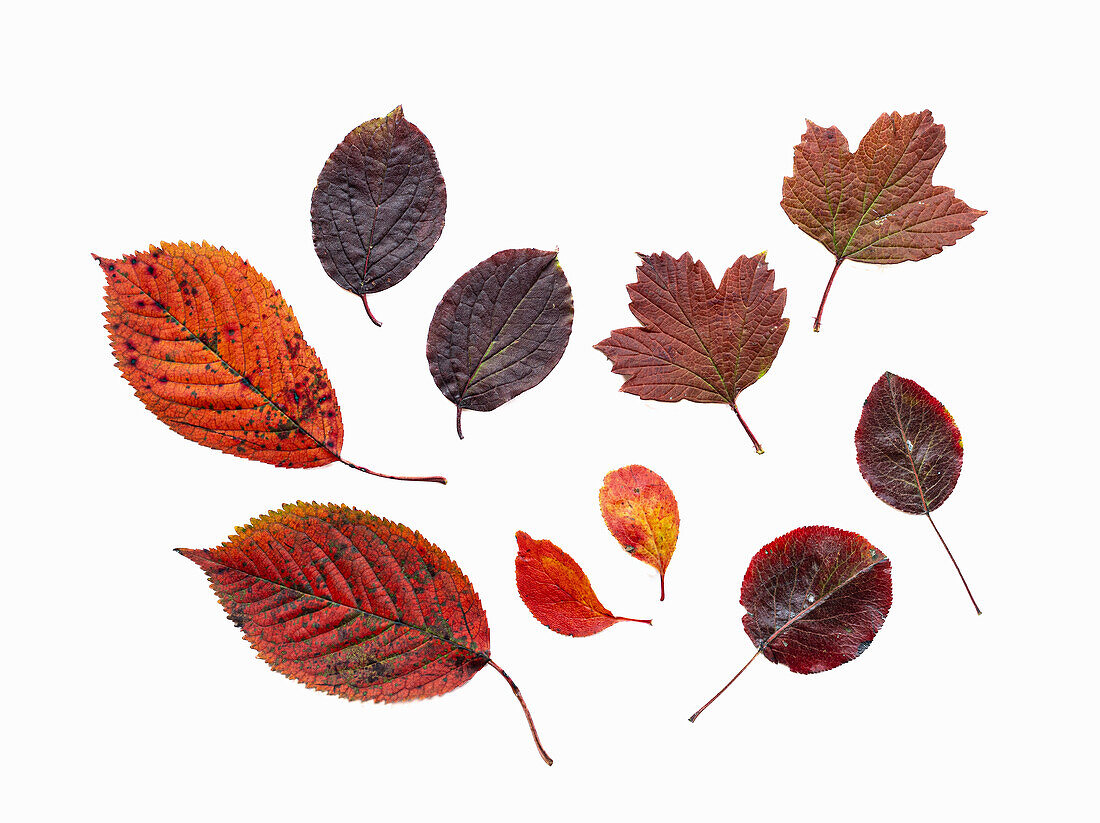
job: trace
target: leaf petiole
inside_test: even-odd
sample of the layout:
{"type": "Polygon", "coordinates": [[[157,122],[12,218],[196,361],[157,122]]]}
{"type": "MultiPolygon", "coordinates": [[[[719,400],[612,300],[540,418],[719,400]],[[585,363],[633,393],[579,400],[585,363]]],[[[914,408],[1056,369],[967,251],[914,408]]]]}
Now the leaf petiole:
{"type": "Polygon", "coordinates": [[[945,549],[955,568],[978,615],[981,616],[982,612],[977,603],[958,564],[938,528],[932,519],[929,512],[925,510],[925,514],[945,549]]]}
{"type": "Polygon", "coordinates": [[[820,331],[821,320],[826,301],[832,286],[838,270],[845,258],[837,258],[836,263],[833,269],[823,294],[816,317],[815,317],[813,329],[815,333],[820,331]]]}
{"type": "Polygon", "coordinates": [[[487,663],[501,675],[512,689],[524,712],[534,741],[539,753],[546,764],[552,766],[553,761],[541,744],[532,716],[519,689],[515,683],[505,671],[490,658],[487,658],[487,663]]]}
{"type": "Polygon", "coordinates": [[[736,403],[732,403],[731,406],[739,421],[752,442],[757,454],[764,454],[764,450],[744,419],[736,405],[736,403]]]}
{"type": "Polygon", "coordinates": [[[698,716],[729,688],[736,680],[749,666],[764,649],[761,645],[745,665],[736,673],[732,679],[698,710],[694,714],[689,717],[689,722],[695,722],[698,716]]]}

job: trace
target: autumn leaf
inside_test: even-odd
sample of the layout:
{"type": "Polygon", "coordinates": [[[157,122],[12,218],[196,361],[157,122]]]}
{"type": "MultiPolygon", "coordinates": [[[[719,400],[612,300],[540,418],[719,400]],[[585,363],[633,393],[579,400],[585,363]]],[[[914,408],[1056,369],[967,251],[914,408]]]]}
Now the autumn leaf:
{"type": "Polygon", "coordinates": [[[118,367],[146,407],[173,430],[192,441],[231,454],[283,467],[304,468],[339,462],[369,474],[392,479],[446,482],[442,477],[393,477],[351,463],[341,456],[343,433],[340,409],[326,371],[303,335],[292,310],[272,283],[237,254],[206,244],[164,244],[117,259],[95,256],[106,276],[106,323],[118,367]]]}
{"type": "Polygon", "coordinates": [[[367,296],[388,289],[407,277],[431,250],[442,232],[447,202],[446,189],[434,151],[426,136],[405,118],[400,105],[386,116],[365,122],[349,133],[330,155],[319,176],[312,198],[311,215],[315,250],[328,276],[343,288],[360,296],[371,322],[381,326],[368,305],[367,296]]]}
{"type": "Polygon", "coordinates": [[[676,547],[679,528],[679,515],[677,502],[671,490],[661,477],[644,466],[630,465],[608,473],[599,492],[599,499],[602,516],[610,532],[629,554],[657,570],[660,576],[661,600],[665,597],[665,573],[676,547]]]}
{"type": "Polygon", "coordinates": [[[613,372],[627,377],[621,389],[649,400],[672,402],[683,400],[730,405],[760,455],[764,451],[737,408],[737,397],[768,372],[783,340],[790,321],[782,317],[787,289],[774,289],[774,272],[766,265],[764,252],[753,257],[742,256],[727,270],[717,290],[705,266],[686,253],[678,259],[665,253],[640,256],[642,262],[637,268],[637,282],[627,286],[631,310],[642,326],[616,330],[595,347],[610,359],[613,372]]]}
{"type": "Polygon", "coordinates": [[[351,507],[298,502],[253,520],[215,549],[178,551],[201,567],[231,621],[239,627],[254,650],[271,668],[316,690],[353,700],[396,702],[433,697],[460,687],[487,665],[502,675],[521,704],[540,754],[548,765],[553,763],[541,745],[531,715],[517,686],[490,656],[488,622],[479,597],[463,573],[444,551],[407,527],[351,507]]]}
{"type": "Polygon", "coordinates": [[[463,410],[490,411],[545,380],[562,357],[570,336],[573,316],[572,291],[554,252],[531,249],[512,249],[498,252],[460,277],[445,294],[435,310],[428,333],[426,353],[432,375],[441,393],[456,406],[456,426],[459,438],[463,437],[461,415],[463,410]]]}
{"type": "Polygon", "coordinates": [[[593,635],[619,622],[627,621],[651,624],[650,620],[617,617],[604,607],[596,595],[586,574],[572,557],[548,540],[533,540],[526,532],[518,531],[516,535],[518,551],[515,563],[517,587],[521,597],[533,616],[546,627],[558,633],[575,637],[583,637],[593,635]]]}
{"type": "Polygon", "coordinates": [[[866,398],[855,438],[857,462],[864,478],[877,497],[894,508],[906,513],[926,515],[959,575],[977,613],[981,612],[955,559],[930,515],[950,496],[961,474],[963,453],[961,434],[951,415],[941,403],[916,382],[885,372],[866,398]]]}
{"type": "Polygon", "coordinates": [[[872,126],[853,155],[844,136],[836,127],[822,128],[809,121],[801,143],[795,147],[793,176],[784,178],[782,206],[792,222],[827,248],[836,260],[813,325],[819,331],[825,302],[842,261],[847,260],[878,264],[891,264],[923,259],[938,253],[973,231],[973,222],[987,212],[970,208],[947,187],[932,185],[932,176],[946,148],[944,127],[935,123],[929,110],[916,114],[882,114],[872,126]]]}
{"type": "Polygon", "coordinates": [[[751,560],[743,581],[740,604],[746,609],[742,625],[758,651],[715,696],[689,718],[692,722],[731,685],[758,655],[803,674],[827,671],[853,659],[865,651],[884,622],[892,602],[891,565],[886,556],[858,534],[826,526],[800,527],[762,547],[751,560]]]}

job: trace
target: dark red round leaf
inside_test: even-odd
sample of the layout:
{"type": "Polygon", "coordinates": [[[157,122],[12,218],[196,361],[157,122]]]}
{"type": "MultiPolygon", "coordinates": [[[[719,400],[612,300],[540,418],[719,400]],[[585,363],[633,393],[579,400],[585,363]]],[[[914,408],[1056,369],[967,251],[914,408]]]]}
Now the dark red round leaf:
{"type": "Polygon", "coordinates": [[[891,562],[859,534],[825,526],[798,528],[764,546],[752,559],[744,579],[740,601],[748,613],[742,618],[745,631],[767,659],[785,665],[798,674],[827,671],[855,658],[866,649],[883,623],[892,603],[891,562]]]}
{"type": "Polygon", "coordinates": [[[864,403],[863,411],[855,436],[857,460],[862,475],[876,496],[889,505],[906,513],[923,514],[939,507],[953,491],[961,472],[963,453],[961,435],[952,417],[941,403],[917,383],[887,372],[877,381],[864,403]]]}

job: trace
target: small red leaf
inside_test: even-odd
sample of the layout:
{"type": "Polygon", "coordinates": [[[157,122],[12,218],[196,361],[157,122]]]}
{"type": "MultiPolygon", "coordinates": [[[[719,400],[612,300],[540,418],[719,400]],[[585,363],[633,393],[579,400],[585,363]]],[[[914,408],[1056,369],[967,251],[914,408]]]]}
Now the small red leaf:
{"type": "Polygon", "coordinates": [[[515,563],[517,587],[521,597],[533,616],[547,627],[558,633],[575,637],[584,637],[598,633],[618,622],[626,621],[648,623],[652,621],[617,617],[604,607],[596,595],[587,576],[573,558],[548,540],[535,540],[520,530],[516,535],[518,551],[515,563]]]}
{"type": "Polygon", "coordinates": [[[550,764],[518,688],[490,656],[488,622],[479,598],[466,576],[444,551],[407,527],[346,506],[299,503],[254,519],[220,546],[209,550],[178,550],[203,569],[228,616],[258,653],[273,669],[318,690],[354,700],[389,702],[414,700],[443,694],[464,684],[486,665],[503,675],[523,707],[540,754],[550,764]]]}
{"type": "Polygon", "coordinates": [[[842,261],[849,259],[876,264],[892,264],[923,259],[937,253],[973,231],[973,223],[987,212],[971,208],[955,196],[952,188],[932,185],[932,176],[946,148],[944,127],[935,123],[930,111],[905,115],[883,113],[871,127],[853,154],[843,134],[835,127],[823,128],[809,121],[801,143],[795,147],[793,176],[784,178],[782,207],[794,224],[825,246],[836,259],[813,328],[819,332],[825,302],[842,261]]]}
{"type": "Polygon", "coordinates": [[[788,666],[792,671],[805,674],[827,671],[857,657],[869,646],[888,614],[892,600],[891,565],[887,557],[858,534],[830,527],[815,526],[796,529],[764,546],[753,558],[744,577],[740,602],[747,612],[742,619],[744,629],[758,650],[728,684],[691,717],[692,721],[735,681],[756,656],[762,653],[768,660],[788,666]]]}
{"type": "Polygon", "coordinates": [[[676,547],[679,527],[679,515],[677,502],[670,488],[661,477],[644,466],[632,465],[607,473],[599,493],[599,502],[604,521],[612,535],[632,556],[656,569],[660,576],[660,600],[665,600],[665,573],[676,547]]]}
{"type": "Polygon", "coordinates": [[[742,256],[727,270],[717,289],[706,268],[687,253],[677,259],[663,252],[658,255],[641,255],[641,263],[637,268],[637,281],[626,288],[631,298],[630,309],[642,326],[619,329],[594,347],[610,359],[613,372],[627,377],[621,389],[645,399],[670,402],[682,400],[730,405],[759,454],[764,451],[737,408],[738,394],[767,374],[782,343],[790,321],[782,317],[787,290],[774,288],[774,272],[766,265],[764,253],[751,257],[742,256]]]}
{"type": "Polygon", "coordinates": [[[916,382],[886,372],[875,384],[865,401],[855,438],[857,460],[861,473],[875,495],[892,507],[906,513],[926,515],[960,577],[977,613],[981,612],[959,567],[931,515],[952,493],[961,474],[963,455],[961,434],[951,415],[940,402],[916,382]]]}

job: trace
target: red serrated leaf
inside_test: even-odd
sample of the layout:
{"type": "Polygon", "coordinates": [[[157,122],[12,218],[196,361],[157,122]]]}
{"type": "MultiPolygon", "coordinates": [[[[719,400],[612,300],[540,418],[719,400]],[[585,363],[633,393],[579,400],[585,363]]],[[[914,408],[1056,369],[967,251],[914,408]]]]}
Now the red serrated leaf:
{"type": "Polygon", "coordinates": [[[758,650],[743,668],[712,698],[689,719],[693,722],[761,654],[774,663],[782,663],[795,672],[805,674],[827,671],[855,658],[867,648],[884,622],[892,602],[891,567],[887,557],[858,534],[826,526],[800,527],[764,546],[751,561],[744,577],[740,602],[747,611],[742,620],[744,629],[758,650]]]}
{"type": "Polygon", "coordinates": [[[627,621],[651,624],[650,620],[617,617],[604,607],[596,595],[587,576],[573,558],[548,540],[535,540],[520,530],[516,535],[518,551],[515,563],[517,587],[522,599],[533,616],[549,629],[558,633],[575,637],[583,637],[593,635],[619,622],[627,621]]]}
{"type": "Polygon", "coordinates": [[[974,221],[987,212],[971,208],[954,196],[954,189],[932,184],[932,175],[946,148],[944,127],[935,123],[929,110],[910,115],[882,114],[870,128],[853,155],[843,134],[835,127],[823,128],[809,121],[801,143],[795,147],[793,176],[784,178],[782,206],[792,222],[827,248],[836,258],[813,328],[819,332],[824,305],[841,262],[848,259],[875,264],[892,264],[922,259],[938,253],[972,231],[974,221]]]}
{"type": "Polygon", "coordinates": [[[598,494],[602,516],[611,534],[632,556],[656,569],[660,576],[660,601],[665,597],[665,573],[675,551],[679,528],[679,515],[677,502],[670,488],[661,477],[644,466],[630,465],[608,473],[598,494]]]}
{"type": "Polygon", "coordinates": [[[627,377],[621,389],[646,399],[672,403],[679,400],[730,405],[759,454],[764,452],[735,405],[739,394],[768,372],[783,340],[790,321],[782,317],[787,290],[774,288],[774,272],[766,265],[764,252],[753,257],[740,257],[726,272],[717,290],[706,268],[686,253],[678,259],[663,253],[656,255],[640,255],[642,262],[637,268],[637,282],[627,286],[631,298],[630,309],[642,326],[615,330],[611,336],[594,347],[611,359],[613,372],[627,377]]]}
{"type": "Polygon", "coordinates": [[[406,278],[436,244],[443,228],[447,202],[446,190],[433,147],[424,134],[404,117],[401,105],[387,115],[365,122],[349,133],[330,155],[319,176],[311,201],[311,217],[315,250],[328,276],[343,288],[360,296],[370,320],[380,327],[368,304],[367,295],[386,290],[406,278]]]}
{"type": "Polygon", "coordinates": [[[916,382],[886,372],[875,384],[865,401],[855,438],[857,460],[861,473],[875,495],[892,507],[906,513],[926,515],[948,554],[978,614],[982,614],[954,557],[931,517],[930,512],[938,508],[951,494],[961,474],[963,451],[961,434],[951,415],[941,403],[916,382]]]}
{"type": "Polygon", "coordinates": [[[446,482],[443,477],[400,477],[379,473],[344,460],[340,454],[343,436],[340,409],[325,369],[303,336],[293,311],[273,284],[237,254],[209,244],[164,244],[114,260],[95,256],[106,276],[106,322],[117,364],[139,398],[161,421],[189,440],[234,455],[292,469],[340,462],[369,474],[392,479],[446,482]]]}
{"type": "Polygon", "coordinates": [[[524,710],[538,750],[548,764],[553,763],[543,749],[522,696],[512,680],[490,657],[488,622],[479,597],[463,573],[444,551],[407,527],[346,506],[297,503],[254,519],[219,547],[208,550],[177,550],[202,567],[228,616],[258,653],[274,670],[318,690],[353,700],[392,702],[414,700],[444,694],[464,684],[487,664],[507,680],[524,710]]]}

